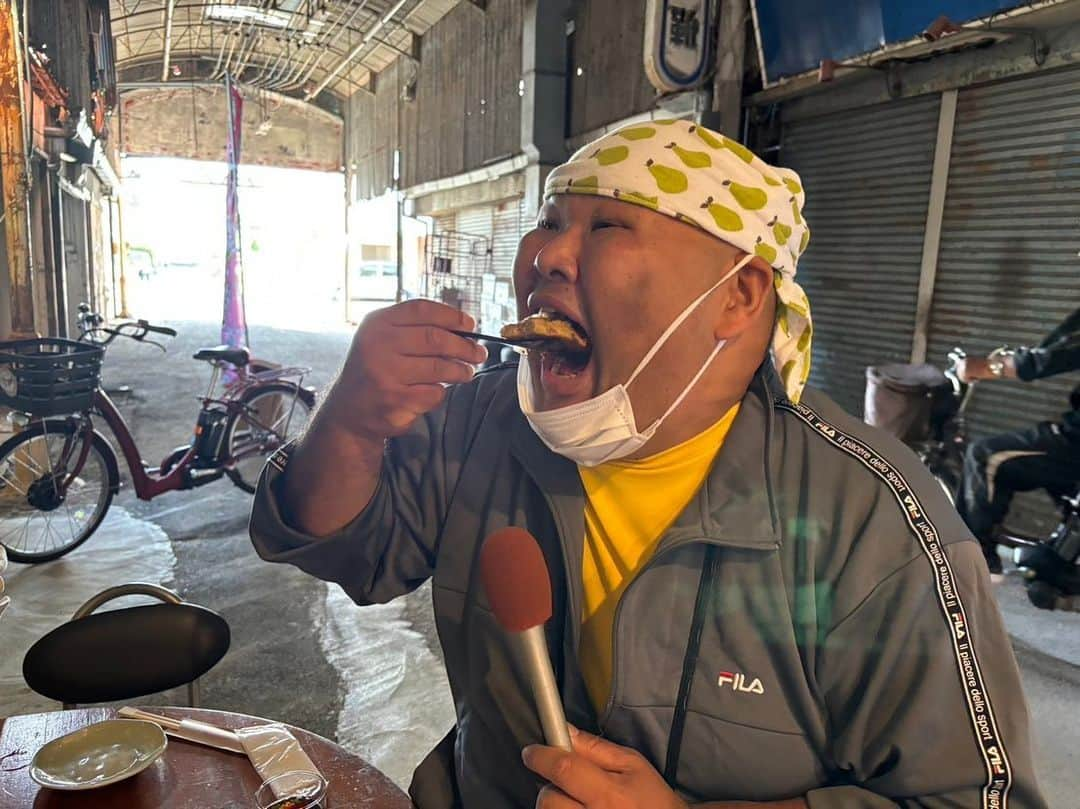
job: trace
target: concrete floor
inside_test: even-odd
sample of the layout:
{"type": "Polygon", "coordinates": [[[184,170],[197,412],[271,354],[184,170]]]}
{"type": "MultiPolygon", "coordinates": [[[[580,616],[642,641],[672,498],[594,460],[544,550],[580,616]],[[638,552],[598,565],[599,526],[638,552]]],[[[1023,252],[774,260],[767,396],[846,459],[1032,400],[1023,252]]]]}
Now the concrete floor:
{"type": "MultiPolygon", "coordinates": [[[[339,591],[290,567],[263,563],[254,553],[246,530],[251,497],[224,480],[193,491],[168,493],[150,502],[139,501],[126,485],[100,529],[83,546],[57,562],[38,566],[12,565],[5,577],[13,603],[0,625],[0,714],[54,709],[59,706],[30,692],[21,681],[21,659],[33,641],[72,613],[90,595],[121,581],[150,580],[175,588],[183,597],[221,612],[232,627],[232,648],[202,684],[203,705],[283,720],[332,738],[364,756],[405,788],[416,765],[453,724],[453,711],[437,645],[427,587],[397,602],[360,611],[339,591]]],[[[104,375],[105,389],[131,385],[132,396],[115,396],[145,460],[153,466],[175,446],[188,442],[197,409],[196,395],[205,390],[209,366],[189,359],[196,348],[217,344],[215,329],[206,323],[171,323],[180,333],[165,355],[148,346],[118,341],[108,352],[104,375]]],[[[251,342],[255,356],[314,367],[308,381],[321,389],[335,375],[351,339],[349,330],[323,334],[251,327],[251,342]]],[[[185,699],[182,691],[139,701],[173,705],[185,699]]]]}
{"type": "MultiPolygon", "coordinates": [[[[203,684],[203,705],[281,719],[333,738],[361,754],[405,787],[413,767],[454,721],[426,587],[392,604],[357,610],[341,592],[286,566],[264,564],[252,551],[246,529],[250,497],[223,480],[192,492],[174,492],[145,504],[123,489],[100,532],[61,562],[31,568],[14,565],[6,577],[13,603],[0,625],[0,714],[56,707],[25,689],[18,672],[23,652],[35,638],[67,616],[89,595],[120,580],[151,579],[176,588],[188,599],[220,611],[233,627],[233,648],[203,684]]],[[[1074,807],[1080,790],[1080,733],[1074,720],[1080,694],[1080,615],[1039,612],[1029,604],[1016,576],[999,586],[999,599],[1023,673],[1025,692],[1031,709],[1040,776],[1052,808],[1074,807]]],[[[167,355],[129,343],[116,343],[106,360],[105,387],[132,385],[134,395],[117,399],[146,459],[153,465],[172,448],[187,441],[197,406],[194,398],[207,382],[207,366],[189,359],[196,348],[217,343],[215,327],[208,323],[171,323],[180,333],[167,355]]],[[[332,379],[349,345],[350,332],[319,333],[252,327],[253,354],[277,361],[313,366],[310,382],[321,388],[332,379]]],[[[152,700],[163,704],[182,700],[182,694],[165,694],[152,700]]]]}

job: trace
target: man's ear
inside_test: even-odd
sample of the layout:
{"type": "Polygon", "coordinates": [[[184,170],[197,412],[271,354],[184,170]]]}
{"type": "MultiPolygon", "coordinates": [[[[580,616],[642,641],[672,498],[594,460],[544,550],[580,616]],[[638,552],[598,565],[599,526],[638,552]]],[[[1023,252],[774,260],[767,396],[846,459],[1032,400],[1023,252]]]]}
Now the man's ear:
{"type": "Polygon", "coordinates": [[[743,332],[753,323],[763,317],[772,318],[775,305],[774,270],[764,259],[756,256],[740,270],[732,280],[729,293],[725,302],[723,322],[718,327],[715,335],[717,339],[731,338],[743,332]]]}

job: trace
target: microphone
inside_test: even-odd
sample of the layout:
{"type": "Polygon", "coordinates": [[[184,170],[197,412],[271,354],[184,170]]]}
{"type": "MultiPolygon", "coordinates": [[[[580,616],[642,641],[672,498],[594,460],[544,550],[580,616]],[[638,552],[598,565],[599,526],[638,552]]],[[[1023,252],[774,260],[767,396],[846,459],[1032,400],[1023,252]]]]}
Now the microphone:
{"type": "Polygon", "coordinates": [[[508,634],[515,657],[526,671],[547,744],[568,751],[572,749],[568,728],[547,649],[543,625],[553,616],[551,584],[543,554],[536,540],[529,532],[517,527],[508,527],[495,532],[486,539],[480,554],[480,570],[482,582],[497,622],[508,634]]]}

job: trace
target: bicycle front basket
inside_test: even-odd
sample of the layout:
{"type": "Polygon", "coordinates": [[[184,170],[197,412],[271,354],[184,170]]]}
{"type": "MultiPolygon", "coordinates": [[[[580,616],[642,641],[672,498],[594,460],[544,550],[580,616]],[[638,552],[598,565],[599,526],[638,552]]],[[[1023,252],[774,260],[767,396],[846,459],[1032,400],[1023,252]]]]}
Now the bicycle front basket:
{"type": "Polygon", "coordinates": [[[0,406],[42,417],[82,411],[91,407],[95,392],[100,384],[100,370],[103,354],[102,347],[60,338],[39,338],[18,341],[0,342],[0,406]]]}

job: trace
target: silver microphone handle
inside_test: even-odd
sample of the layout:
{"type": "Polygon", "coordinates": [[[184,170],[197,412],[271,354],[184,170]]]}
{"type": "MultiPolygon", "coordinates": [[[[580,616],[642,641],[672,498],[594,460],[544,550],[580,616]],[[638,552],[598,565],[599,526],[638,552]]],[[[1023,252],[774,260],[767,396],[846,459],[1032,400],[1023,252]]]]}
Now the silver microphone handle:
{"type": "Polygon", "coordinates": [[[509,633],[516,652],[527,673],[546,742],[551,746],[571,752],[572,746],[563,708],[548,653],[543,626],[536,626],[519,633],[509,633]]]}

